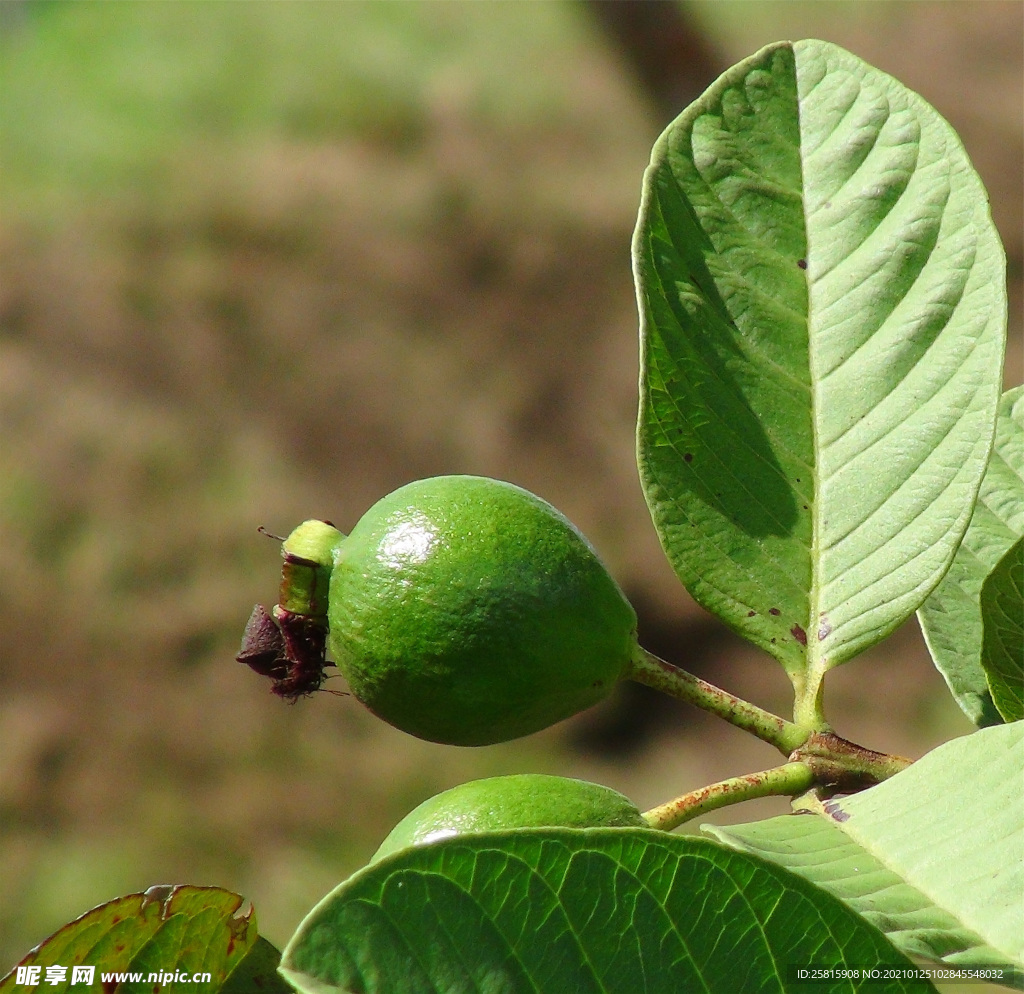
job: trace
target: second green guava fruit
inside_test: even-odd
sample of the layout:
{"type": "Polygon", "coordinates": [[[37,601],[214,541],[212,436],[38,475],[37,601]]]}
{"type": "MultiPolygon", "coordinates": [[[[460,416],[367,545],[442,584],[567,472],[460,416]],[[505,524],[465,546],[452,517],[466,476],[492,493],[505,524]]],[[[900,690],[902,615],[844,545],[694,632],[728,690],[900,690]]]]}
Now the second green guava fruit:
{"type": "Polygon", "coordinates": [[[649,827],[636,806],[623,795],[607,787],[579,780],[539,774],[525,774],[498,777],[468,782],[430,798],[412,811],[392,830],[372,858],[373,862],[400,850],[464,834],[520,828],[559,827],[577,828],[598,827],[649,827]]]}
{"type": "Polygon", "coordinates": [[[328,648],[355,696],[382,719],[420,738],[455,745],[481,745],[510,740],[537,731],[593,705],[608,694],[630,664],[637,615],[580,531],[552,506],[521,488],[483,477],[446,476],[412,482],[377,502],[334,549],[328,604],[328,648]]]}

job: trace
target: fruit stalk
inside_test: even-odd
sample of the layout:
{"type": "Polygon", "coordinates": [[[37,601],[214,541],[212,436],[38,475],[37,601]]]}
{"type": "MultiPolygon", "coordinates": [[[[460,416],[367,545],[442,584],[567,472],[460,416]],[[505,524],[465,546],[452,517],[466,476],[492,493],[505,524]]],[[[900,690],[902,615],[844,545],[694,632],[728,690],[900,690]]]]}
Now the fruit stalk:
{"type": "Polygon", "coordinates": [[[687,702],[716,715],[778,748],[787,757],[808,739],[811,731],[740,698],[663,660],[636,644],[625,676],[659,691],[687,702]]]}
{"type": "Polygon", "coordinates": [[[651,828],[669,831],[695,817],[729,805],[756,798],[781,795],[794,796],[808,790],[815,781],[815,774],[805,763],[791,762],[774,768],[721,781],[687,793],[643,813],[643,818],[651,828]]]}

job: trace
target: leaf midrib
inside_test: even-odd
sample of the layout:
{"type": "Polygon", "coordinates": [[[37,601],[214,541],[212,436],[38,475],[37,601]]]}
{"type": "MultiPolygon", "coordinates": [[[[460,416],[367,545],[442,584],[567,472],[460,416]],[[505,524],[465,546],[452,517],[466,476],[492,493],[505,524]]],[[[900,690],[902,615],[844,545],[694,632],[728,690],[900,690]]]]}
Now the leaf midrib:
{"type": "MultiPolygon", "coordinates": [[[[820,564],[822,555],[821,545],[823,524],[820,465],[823,446],[818,413],[821,407],[822,379],[814,376],[813,303],[811,274],[813,263],[805,180],[805,168],[808,157],[816,151],[805,147],[802,118],[805,99],[827,78],[824,73],[803,98],[799,96],[799,60],[794,50],[794,73],[796,78],[798,134],[800,138],[799,158],[801,198],[807,268],[803,271],[806,284],[807,313],[806,317],[808,376],[810,392],[813,467],[811,471],[813,483],[813,497],[811,501],[810,586],[808,593],[808,615],[804,627],[807,642],[805,648],[806,674],[801,686],[794,684],[797,696],[794,706],[794,717],[798,722],[823,717],[818,714],[821,683],[828,668],[817,621],[821,616],[822,585],[820,564]]],[[[855,97],[850,103],[837,125],[850,113],[857,102],[855,97]]]]}

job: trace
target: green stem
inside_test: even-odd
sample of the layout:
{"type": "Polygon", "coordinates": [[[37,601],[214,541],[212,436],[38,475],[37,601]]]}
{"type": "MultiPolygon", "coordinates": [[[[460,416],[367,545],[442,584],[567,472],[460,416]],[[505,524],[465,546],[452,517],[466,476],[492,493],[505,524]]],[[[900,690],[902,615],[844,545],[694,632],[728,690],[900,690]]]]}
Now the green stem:
{"type": "Polygon", "coordinates": [[[794,796],[808,790],[815,781],[814,772],[802,762],[791,762],[768,770],[728,779],[685,794],[643,813],[643,817],[651,827],[668,831],[693,818],[723,807],[760,797],[781,795],[794,796]]]}
{"type": "Polygon", "coordinates": [[[793,680],[795,692],[794,719],[800,726],[822,732],[827,732],[831,729],[823,714],[823,679],[824,673],[811,670],[799,678],[793,680]]]}
{"type": "Polygon", "coordinates": [[[774,746],[787,756],[805,742],[810,734],[809,730],[739,698],[661,659],[635,643],[630,665],[624,676],[717,715],[774,746]]]}

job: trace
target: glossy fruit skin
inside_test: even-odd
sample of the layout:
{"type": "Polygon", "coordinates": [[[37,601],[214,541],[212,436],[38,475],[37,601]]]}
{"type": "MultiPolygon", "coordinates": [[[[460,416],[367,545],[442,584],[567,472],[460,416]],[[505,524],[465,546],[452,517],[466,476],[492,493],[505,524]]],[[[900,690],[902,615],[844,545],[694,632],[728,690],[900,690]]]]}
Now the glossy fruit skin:
{"type": "Polygon", "coordinates": [[[453,476],[421,480],[401,488],[372,506],[336,550],[329,591],[328,646],[352,693],[380,718],[420,738],[454,745],[480,745],[510,740],[543,729],[598,702],[609,693],[629,663],[636,623],[635,612],[579,530],[548,503],[513,485],[481,477],[453,476]]]}
{"type": "Polygon", "coordinates": [[[430,798],[412,811],[392,830],[372,858],[371,863],[410,846],[421,845],[464,834],[532,827],[649,827],[636,806],[623,795],[607,787],[579,780],[539,774],[525,774],[498,777],[468,782],[430,798]]]}

